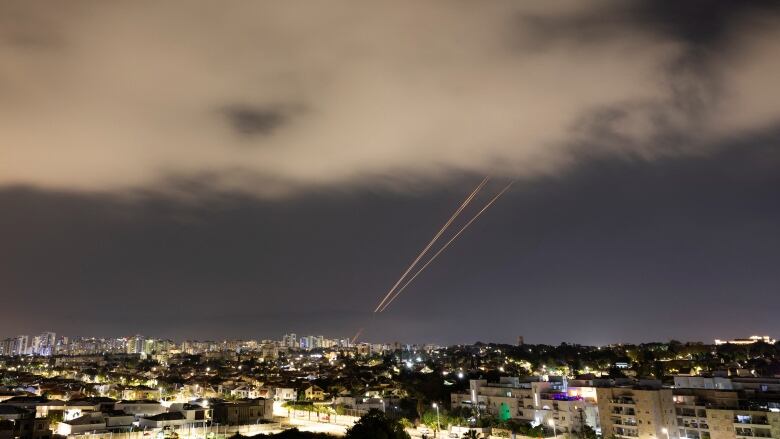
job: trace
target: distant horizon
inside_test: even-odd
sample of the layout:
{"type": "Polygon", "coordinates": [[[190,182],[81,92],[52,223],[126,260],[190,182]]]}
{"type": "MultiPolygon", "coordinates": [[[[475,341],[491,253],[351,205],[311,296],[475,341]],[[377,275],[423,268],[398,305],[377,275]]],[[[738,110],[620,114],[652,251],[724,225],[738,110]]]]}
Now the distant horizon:
{"type": "MultiPolygon", "coordinates": [[[[58,337],[63,336],[71,338],[126,339],[136,336],[141,336],[146,339],[165,340],[180,343],[189,341],[198,342],[210,342],[217,343],[229,341],[261,341],[266,340],[280,342],[286,334],[296,334],[299,341],[301,336],[321,336],[330,340],[342,340],[351,339],[351,336],[334,336],[313,332],[286,332],[277,338],[269,337],[210,338],[188,338],[156,336],[139,332],[127,335],[87,335],[62,333],[52,330],[34,332],[20,333],[13,335],[0,335],[0,340],[13,337],[24,336],[32,337],[39,334],[54,332],[58,337]]],[[[684,343],[699,343],[707,345],[716,345],[716,339],[726,342],[736,340],[746,340],[752,337],[774,337],[768,334],[752,333],[748,335],[719,338],[714,338],[710,341],[686,339],[673,337],[665,341],[657,340],[612,342],[597,344],[588,344],[565,340],[557,342],[536,342],[525,340],[523,345],[539,345],[558,346],[562,344],[578,345],[586,347],[605,347],[619,345],[629,345],[652,344],[656,343],[667,344],[673,341],[684,343]]],[[[390,344],[399,343],[403,345],[435,345],[445,347],[475,345],[479,343],[514,346],[520,346],[516,343],[480,340],[469,342],[441,343],[430,341],[424,342],[390,341],[376,341],[361,339],[357,340],[355,344],[365,343],[376,344],[390,344]]]]}

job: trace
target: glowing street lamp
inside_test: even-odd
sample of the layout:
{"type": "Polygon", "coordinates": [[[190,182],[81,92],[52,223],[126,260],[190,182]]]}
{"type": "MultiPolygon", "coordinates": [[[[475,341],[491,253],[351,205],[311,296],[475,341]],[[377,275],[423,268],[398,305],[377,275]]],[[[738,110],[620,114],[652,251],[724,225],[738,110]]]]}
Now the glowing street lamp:
{"type": "Polygon", "coordinates": [[[548,426],[549,424],[552,428],[554,433],[554,437],[557,437],[557,434],[555,422],[554,418],[550,418],[548,421],[548,426]]]}
{"type": "Polygon", "coordinates": [[[665,427],[664,426],[661,430],[666,436],[667,439],[669,439],[669,430],[665,427]]]}

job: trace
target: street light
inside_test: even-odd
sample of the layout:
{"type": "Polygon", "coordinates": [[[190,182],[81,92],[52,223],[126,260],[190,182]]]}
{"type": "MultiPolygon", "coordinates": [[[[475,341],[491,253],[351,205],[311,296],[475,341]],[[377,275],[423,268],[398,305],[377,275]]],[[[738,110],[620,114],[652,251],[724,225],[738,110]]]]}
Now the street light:
{"type": "Polygon", "coordinates": [[[432,406],[432,407],[436,409],[437,419],[437,431],[439,431],[441,430],[440,426],[439,407],[437,403],[433,403],[432,406]]]}
{"type": "Polygon", "coordinates": [[[666,436],[667,439],[669,439],[669,430],[665,427],[664,426],[661,430],[666,436]]]}
{"type": "Polygon", "coordinates": [[[553,428],[554,436],[555,437],[557,437],[556,427],[554,418],[550,418],[548,421],[548,425],[549,425],[553,428]]]}

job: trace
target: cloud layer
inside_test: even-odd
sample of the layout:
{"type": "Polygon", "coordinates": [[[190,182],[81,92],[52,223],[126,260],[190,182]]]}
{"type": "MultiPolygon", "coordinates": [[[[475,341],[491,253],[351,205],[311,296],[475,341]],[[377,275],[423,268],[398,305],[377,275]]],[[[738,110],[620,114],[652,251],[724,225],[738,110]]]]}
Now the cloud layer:
{"type": "Polygon", "coordinates": [[[259,196],[280,196],[311,187],[443,181],[460,172],[526,177],[563,170],[583,154],[610,153],[647,158],[684,153],[707,153],[708,145],[761,130],[780,121],[780,43],[776,8],[757,2],[693,2],[689,8],[670,2],[627,3],[623,2],[327,2],[317,3],[261,2],[72,2],[65,6],[20,1],[0,4],[0,185],[30,185],[46,189],[84,191],[175,190],[191,180],[215,190],[236,191],[259,196]]]}

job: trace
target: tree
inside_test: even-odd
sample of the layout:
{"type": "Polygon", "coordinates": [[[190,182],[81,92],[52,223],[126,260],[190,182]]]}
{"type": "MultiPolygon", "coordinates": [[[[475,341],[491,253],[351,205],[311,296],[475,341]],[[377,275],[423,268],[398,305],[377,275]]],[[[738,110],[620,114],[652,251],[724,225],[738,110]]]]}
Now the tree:
{"type": "Polygon", "coordinates": [[[446,412],[440,412],[437,417],[437,412],[432,410],[427,410],[422,416],[420,420],[423,425],[425,425],[433,430],[438,430],[439,427],[444,428],[450,423],[446,412]]]}
{"type": "Polygon", "coordinates": [[[591,427],[588,425],[584,425],[582,431],[582,435],[583,439],[597,439],[597,434],[595,430],[591,427]]]}
{"type": "Polygon", "coordinates": [[[515,419],[511,419],[506,422],[506,427],[513,433],[519,434],[527,436],[531,426],[529,422],[520,421],[515,419]]]}
{"type": "Polygon", "coordinates": [[[388,419],[382,412],[376,409],[372,409],[365,415],[360,418],[352,427],[348,429],[345,437],[348,439],[410,439],[409,434],[405,431],[403,426],[400,422],[388,419]]]}

